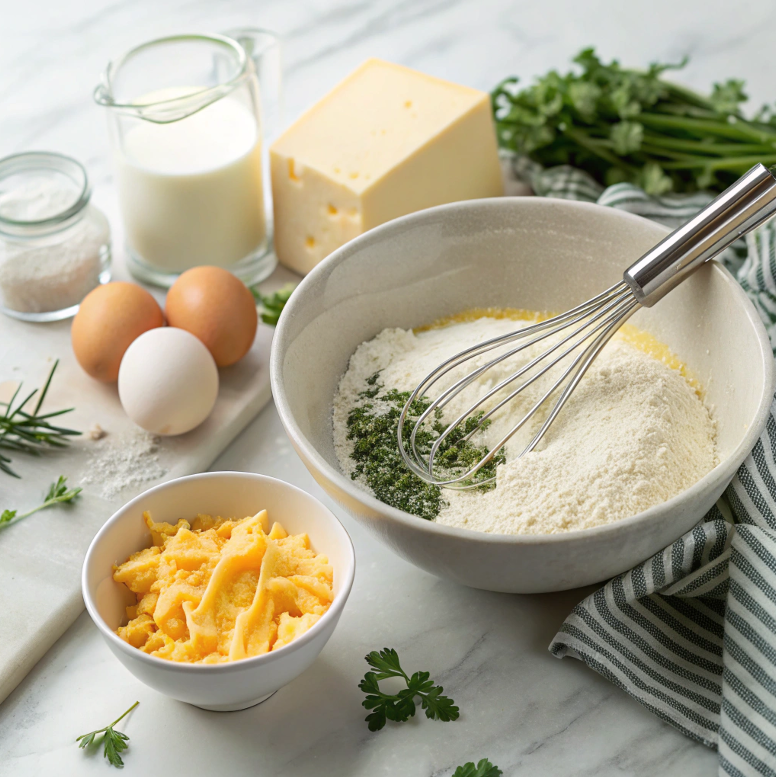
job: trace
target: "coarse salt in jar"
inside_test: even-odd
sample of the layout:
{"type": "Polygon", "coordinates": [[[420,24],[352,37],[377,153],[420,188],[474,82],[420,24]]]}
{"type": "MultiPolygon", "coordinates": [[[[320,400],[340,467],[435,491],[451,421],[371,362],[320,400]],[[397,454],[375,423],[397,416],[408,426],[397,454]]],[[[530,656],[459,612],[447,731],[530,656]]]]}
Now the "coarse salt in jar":
{"type": "Polygon", "coordinates": [[[0,160],[0,306],[7,315],[30,321],[53,321],[73,316],[84,297],[98,285],[108,281],[111,253],[109,224],[104,214],[90,203],[91,190],[85,169],[76,160],[56,153],[30,152],[10,156],[0,160]]]}

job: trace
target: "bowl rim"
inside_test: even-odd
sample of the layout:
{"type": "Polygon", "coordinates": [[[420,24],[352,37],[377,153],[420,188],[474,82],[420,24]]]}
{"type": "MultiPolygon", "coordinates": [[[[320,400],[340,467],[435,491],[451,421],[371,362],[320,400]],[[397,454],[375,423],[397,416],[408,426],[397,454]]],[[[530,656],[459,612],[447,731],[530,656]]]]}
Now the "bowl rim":
{"type": "Polygon", "coordinates": [[[355,577],[356,557],[351,537],[337,516],[316,497],[300,488],[277,478],[257,473],[233,471],[214,471],[189,475],[169,480],[144,491],[119,508],[103,525],[91,541],[82,565],[81,584],[85,606],[92,620],[111,647],[115,647],[127,655],[153,668],[160,668],[175,672],[189,672],[203,675],[244,671],[287,658],[294,652],[316,639],[328,621],[338,619],[350,594],[355,577]],[[276,651],[233,661],[216,664],[197,664],[174,661],[147,654],[125,642],[106,623],[98,611],[88,585],[88,571],[95,562],[96,549],[113,526],[128,517],[141,501],[148,496],[184,482],[221,478],[257,480],[263,482],[269,481],[302,494],[317,503],[341,537],[348,552],[348,562],[343,581],[329,608],[314,625],[302,635],[276,651]]]}
{"type": "Polygon", "coordinates": [[[273,398],[284,428],[303,458],[310,461],[317,471],[352,499],[365,505],[374,513],[387,516],[408,528],[426,534],[489,545],[508,546],[595,542],[603,537],[639,526],[695,497],[708,488],[723,481],[727,484],[758,441],[768,419],[776,388],[776,365],[767,332],[754,306],[730,272],[716,261],[709,262],[712,271],[718,273],[741,305],[756,334],[765,377],[760,405],[741,442],[727,457],[689,488],[664,502],[610,524],[549,534],[523,534],[511,535],[481,532],[435,523],[387,505],[359,487],[339,470],[329,464],[302,432],[293,415],[284,391],[283,358],[292,341],[288,328],[307,294],[312,294],[318,278],[372,243],[401,235],[406,229],[449,214],[502,207],[562,209],[593,212],[617,220],[648,224],[668,234],[671,230],[661,224],[622,210],[581,201],[533,196],[511,196],[448,203],[400,217],[370,230],[335,250],[303,278],[281,314],[273,339],[270,360],[270,373],[273,398]]]}

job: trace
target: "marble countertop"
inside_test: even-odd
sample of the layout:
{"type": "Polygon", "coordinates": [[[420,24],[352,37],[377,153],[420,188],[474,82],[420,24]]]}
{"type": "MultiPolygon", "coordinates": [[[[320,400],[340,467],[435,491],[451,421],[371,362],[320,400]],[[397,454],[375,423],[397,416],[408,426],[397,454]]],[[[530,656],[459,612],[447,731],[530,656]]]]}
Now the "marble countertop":
{"type": "MultiPolygon", "coordinates": [[[[359,560],[356,582],[339,626],[313,667],[262,705],[240,713],[210,713],[168,699],[143,686],[115,660],[84,613],[0,708],[0,772],[15,775],[107,773],[101,754],[86,755],[73,744],[77,735],[107,724],[137,699],[141,704],[119,728],[132,738],[125,760],[127,774],[236,774],[331,777],[347,775],[450,775],[458,764],[488,757],[508,775],[715,775],[717,755],[661,722],[608,682],[574,660],[557,661],[546,650],[562,619],[587,590],[536,596],[513,596],[466,589],[435,578],[407,564],[378,543],[324,496],[291,448],[272,405],[257,418],[215,463],[212,468],[256,471],[282,478],[314,493],[338,513],[353,539],[359,560]],[[367,731],[358,683],[365,670],[364,653],[386,645],[396,647],[408,668],[429,670],[462,709],[459,722],[443,724],[420,717],[374,734],[367,731]]],[[[379,56],[485,90],[507,74],[533,75],[565,64],[581,47],[594,43],[605,57],[616,56],[633,65],[692,57],[682,79],[697,88],[731,76],[745,78],[754,103],[773,98],[770,38],[776,7],[767,0],[749,0],[725,5],[697,0],[658,0],[637,6],[615,0],[543,0],[265,0],[260,4],[246,0],[41,0],[35,4],[0,0],[0,156],[29,149],[52,149],[85,161],[94,182],[94,201],[111,214],[117,211],[103,118],[90,95],[106,62],[134,43],[171,32],[257,25],[274,30],[284,37],[286,109],[291,119],[366,57],[379,56]]]]}

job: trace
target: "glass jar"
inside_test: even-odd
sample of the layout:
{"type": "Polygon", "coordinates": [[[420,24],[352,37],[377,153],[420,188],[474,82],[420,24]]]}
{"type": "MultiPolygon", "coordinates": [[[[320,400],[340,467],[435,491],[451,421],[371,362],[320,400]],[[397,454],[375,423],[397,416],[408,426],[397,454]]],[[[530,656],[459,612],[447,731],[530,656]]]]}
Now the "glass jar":
{"type": "Polygon", "coordinates": [[[90,203],[91,191],[86,171],[82,165],[70,157],[48,152],[30,152],[10,156],[0,160],[0,306],[7,315],[29,321],[53,321],[73,316],[85,296],[98,285],[109,281],[111,252],[109,224],[104,214],[90,203]]]}
{"type": "Polygon", "coordinates": [[[256,60],[258,52],[247,52],[244,44],[226,35],[180,35],[155,40],[137,47],[109,65],[94,96],[97,103],[107,108],[110,137],[115,163],[121,213],[126,233],[130,271],[139,279],[167,287],[186,269],[204,264],[227,268],[247,283],[255,283],[271,273],[276,264],[268,231],[262,140],[262,128],[256,60]]]}

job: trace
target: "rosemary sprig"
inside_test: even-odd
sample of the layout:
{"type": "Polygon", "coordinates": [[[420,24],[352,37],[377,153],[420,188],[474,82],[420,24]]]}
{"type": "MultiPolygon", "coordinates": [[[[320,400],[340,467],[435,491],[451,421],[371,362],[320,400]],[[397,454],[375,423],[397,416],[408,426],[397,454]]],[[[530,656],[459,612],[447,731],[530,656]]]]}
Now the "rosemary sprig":
{"type": "MultiPolygon", "coordinates": [[[[40,411],[58,364],[58,359],[54,364],[42,390],[35,389],[17,403],[22,387],[20,383],[9,402],[0,402],[0,449],[37,455],[45,448],[61,448],[67,446],[69,436],[80,435],[79,431],[53,425],[51,419],[72,411],[72,408],[46,413],[40,411]],[[25,409],[36,394],[40,394],[33,410],[29,412],[25,409]]],[[[17,478],[21,477],[11,468],[11,458],[0,453],[0,471],[17,478]]]]}
{"type": "Polygon", "coordinates": [[[44,499],[43,503],[24,513],[18,514],[18,510],[11,510],[7,509],[0,513],[0,529],[13,521],[17,522],[39,511],[60,503],[71,503],[83,490],[79,487],[68,489],[66,484],[67,478],[64,476],[59,476],[58,480],[50,485],[49,490],[44,499]]]}

